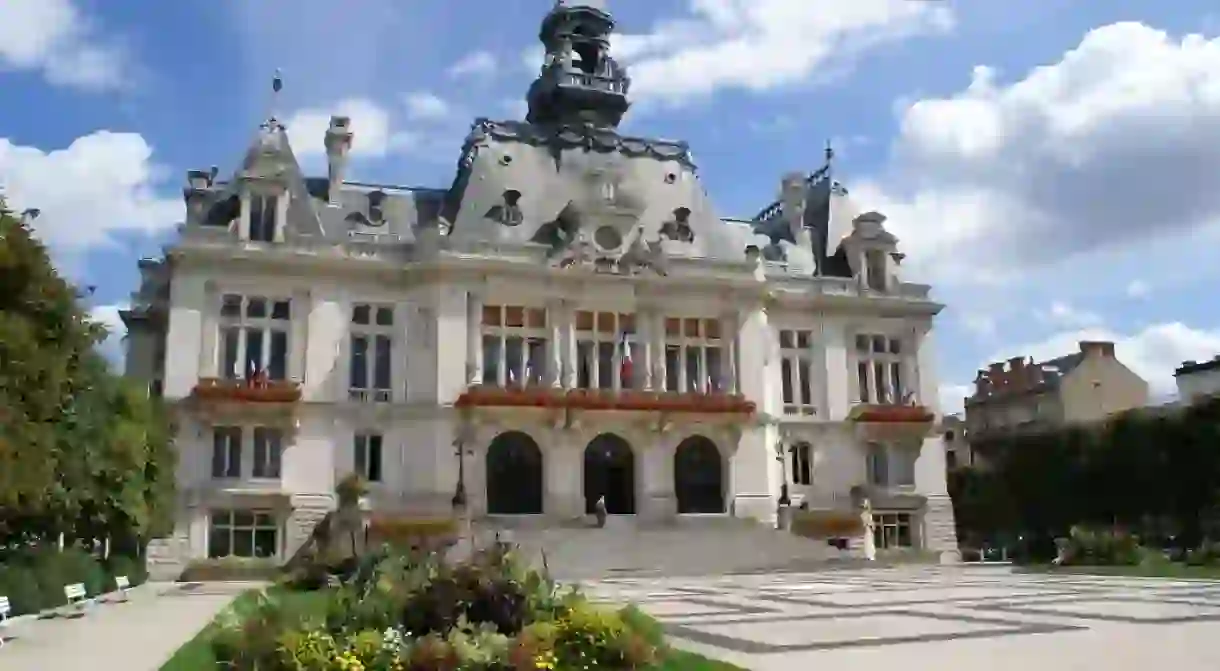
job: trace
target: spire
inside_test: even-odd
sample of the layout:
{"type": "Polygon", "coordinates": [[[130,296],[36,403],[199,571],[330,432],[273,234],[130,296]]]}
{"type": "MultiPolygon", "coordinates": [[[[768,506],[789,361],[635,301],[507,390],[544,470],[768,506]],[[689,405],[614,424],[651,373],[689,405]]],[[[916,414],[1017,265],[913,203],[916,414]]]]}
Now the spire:
{"type": "Polygon", "coordinates": [[[542,124],[589,124],[600,127],[615,128],[629,107],[627,95],[630,84],[625,68],[609,55],[609,39],[616,25],[601,0],[559,0],[543,20],[538,34],[546,53],[539,77],[532,83],[527,96],[529,105],[528,122],[542,124]]]}

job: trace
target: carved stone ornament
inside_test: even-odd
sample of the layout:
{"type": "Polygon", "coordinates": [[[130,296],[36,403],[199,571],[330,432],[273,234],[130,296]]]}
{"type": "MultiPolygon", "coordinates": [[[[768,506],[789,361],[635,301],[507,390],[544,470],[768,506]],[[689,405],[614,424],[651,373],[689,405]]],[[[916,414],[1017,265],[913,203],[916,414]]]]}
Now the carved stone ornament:
{"type": "Polygon", "coordinates": [[[506,227],[515,227],[524,222],[523,214],[519,205],[521,193],[513,188],[503,192],[503,202],[492,206],[484,216],[506,227]]]}

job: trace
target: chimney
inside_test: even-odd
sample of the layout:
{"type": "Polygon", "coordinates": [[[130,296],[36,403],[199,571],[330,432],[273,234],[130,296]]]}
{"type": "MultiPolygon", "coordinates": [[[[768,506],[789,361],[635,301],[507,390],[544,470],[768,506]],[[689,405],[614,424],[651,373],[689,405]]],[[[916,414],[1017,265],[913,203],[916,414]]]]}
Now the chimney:
{"type": "Polygon", "coordinates": [[[1114,342],[1104,341],[1079,341],[1080,352],[1086,356],[1096,356],[1104,358],[1115,358],[1114,342]]]}
{"type": "Polygon", "coordinates": [[[1024,388],[1028,385],[1029,379],[1028,371],[1025,365],[1025,357],[1013,357],[1008,359],[1009,375],[1011,381],[1013,385],[1020,388],[1024,388]]]}
{"type": "Polygon", "coordinates": [[[328,203],[334,205],[338,203],[347,162],[347,154],[350,149],[353,137],[350,127],[350,118],[345,116],[332,116],[325,137],[325,146],[328,163],[328,203]]]}
{"type": "Polygon", "coordinates": [[[976,397],[982,398],[988,396],[991,390],[991,382],[987,375],[986,371],[979,369],[975,378],[976,392],[976,397]]]}

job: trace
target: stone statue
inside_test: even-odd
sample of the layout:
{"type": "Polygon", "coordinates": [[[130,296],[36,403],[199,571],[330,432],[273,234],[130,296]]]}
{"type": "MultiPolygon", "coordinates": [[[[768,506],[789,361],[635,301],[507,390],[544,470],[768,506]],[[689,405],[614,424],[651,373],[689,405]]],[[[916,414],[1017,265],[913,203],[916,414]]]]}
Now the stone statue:
{"type": "Polygon", "coordinates": [[[864,558],[868,561],[875,561],[876,557],[875,524],[872,511],[871,503],[867,498],[862,502],[861,511],[861,518],[864,536],[863,542],[864,558]]]}
{"type": "Polygon", "coordinates": [[[595,514],[598,528],[602,528],[605,527],[607,516],[607,509],[604,495],[599,497],[595,503],[595,514]]]}

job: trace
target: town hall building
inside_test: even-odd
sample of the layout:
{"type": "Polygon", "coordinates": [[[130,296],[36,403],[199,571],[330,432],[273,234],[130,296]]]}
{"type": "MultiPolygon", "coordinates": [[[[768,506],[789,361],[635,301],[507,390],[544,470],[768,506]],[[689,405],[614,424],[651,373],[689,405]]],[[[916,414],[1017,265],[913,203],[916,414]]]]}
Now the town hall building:
{"type": "Polygon", "coordinates": [[[327,175],[304,176],[280,120],[268,118],[229,178],[214,168],[187,174],[185,224],[162,258],[141,261],[142,284],[124,318],[129,330],[127,367],[175,407],[179,497],[176,532],[166,543],[183,557],[290,557],[335,504],[335,483],[354,472],[369,482],[368,508],[408,515],[445,516],[458,506],[476,520],[524,518],[556,526],[583,518],[602,497],[610,514],[639,525],[661,526],[695,516],[734,516],[774,523],[781,505],[852,512],[871,505],[878,546],[953,552],[956,544],[941,441],[932,433],[938,414],[931,330],[941,306],[929,297],[929,286],[903,281],[901,247],[880,213],[858,210],[833,176],[831,151],[818,171],[782,177],[776,200],[743,219],[724,217],[713,208],[687,143],[625,135],[617,129],[630,104],[630,77],[608,52],[614,20],[595,1],[560,3],[544,16],[539,34],[547,55],[529,91],[525,120],[477,119],[461,146],[452,183],[428,189],[347,181],[348,152],[360,137],[359,120],[333,116],[325,137],[327,175]]]}

